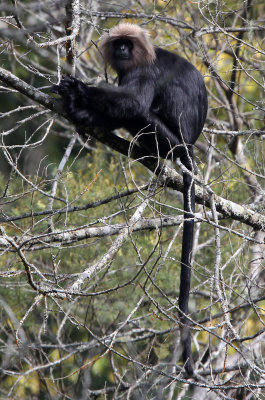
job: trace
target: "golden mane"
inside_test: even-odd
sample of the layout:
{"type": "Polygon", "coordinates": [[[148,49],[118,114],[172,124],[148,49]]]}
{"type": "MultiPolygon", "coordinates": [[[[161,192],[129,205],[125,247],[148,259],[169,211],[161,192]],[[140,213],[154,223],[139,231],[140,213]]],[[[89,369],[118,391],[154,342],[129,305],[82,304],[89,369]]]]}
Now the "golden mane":
{"type": "Polygon", "coordinates": [[[156,57],[154,47],[150,40],[150,35],[146,30],[135,24],[127,23],[121,23],[110,29],[109,33],[102,36],[101,43],[101,49],[104,60],[106,64],[110,64],[115,70],[115,60],[113,60],[112,48],[110,45],[111,42],[117,39],[130,39],[133,44],[133,48],[132,55],[133,53],[132,61],[129,63],[128,68],[133,67],[144,64],[148,64],[153,63],[156,57]]]}

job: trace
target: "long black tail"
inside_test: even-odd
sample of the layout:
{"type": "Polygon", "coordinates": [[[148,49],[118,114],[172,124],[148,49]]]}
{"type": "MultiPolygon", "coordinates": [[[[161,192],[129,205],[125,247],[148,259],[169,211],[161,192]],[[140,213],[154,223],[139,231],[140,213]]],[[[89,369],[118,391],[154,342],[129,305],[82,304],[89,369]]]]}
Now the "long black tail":
{"type": "MultiPolygon", "coordinates": [[[[179,315],[181,326],[180,330],[181,334],[182,353],[182,357],[185,367],[186,372],[191,376],[193,373],[193,363],[191,349],[191,338],[189,322],[185,315],[188,314],[188,307],[190,287],[191,271],[191,260],[193,244],[194,230],[194,221],[193,214],[195,210],[195,186],[192,177],[187,173],[183,172],[183,180],[184,188],[183,192],[184,206],[184,222],[182,244],[181,269],[180,280],[179,307],[180,310],[179,315]]],[[[193,153],[191,148],[189,154],[182,158],[181,161],[188,170],[192,171],[193,165],[193,153]]]]}

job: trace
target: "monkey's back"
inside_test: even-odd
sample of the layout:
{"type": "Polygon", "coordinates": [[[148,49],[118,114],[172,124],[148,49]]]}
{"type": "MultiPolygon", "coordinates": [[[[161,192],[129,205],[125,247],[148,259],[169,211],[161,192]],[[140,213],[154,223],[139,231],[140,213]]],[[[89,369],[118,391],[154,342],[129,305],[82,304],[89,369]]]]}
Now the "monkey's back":
{"type": "Polygon", "coordinates": [[[208,105],[207,94],[203,78],[199,71],[189,62],[181,56],[157,47],[156,52],[155,70],[156,72],[155,95],[153,105],[154,111],[158,114],[161,119],[167,123],[168,127],[178,135],[182,135],[186,138],[186,142],[192,144],[196,141],[202,130],[206,117],[208,105]]]}

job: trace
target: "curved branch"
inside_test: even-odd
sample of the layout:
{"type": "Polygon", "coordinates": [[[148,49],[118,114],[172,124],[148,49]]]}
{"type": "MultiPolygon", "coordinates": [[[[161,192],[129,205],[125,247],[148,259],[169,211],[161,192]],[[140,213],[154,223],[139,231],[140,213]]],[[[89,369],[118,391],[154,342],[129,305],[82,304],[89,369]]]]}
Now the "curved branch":
{"type": "MultiPolygon", "coordinates": [[[[84,127],[79,127],[78,130],[83,132],[88,135],[92,136],[104,144],[124,155],[133,159],[137,160],[158,176],[161,184],[176,190],[183,192],[183,183],[181,175],[177,173],[174,169],[168,167],[164,161],[157,160],[157,158],[149,154],[144,150],[135,145],[131,147],[130,142],[117,136],[113,133],[102,129],[91,129],[84,127]]],[[[28,84],[3,68],[0,68],[0,80],[36,102],[66,118],[68,117],[63,110],[61,101],[57,100],[28,84]]],[[[225,199],[214,194],[214,200],[217,210],[225,216],[241,222],[252,227],[256,230],[265,231],[265,216],[246,207],[225,199]]],[[[196,185],[196,202],[205,206],[210,207],[210,192],[204,188],[201,186],[196,185]]]]}

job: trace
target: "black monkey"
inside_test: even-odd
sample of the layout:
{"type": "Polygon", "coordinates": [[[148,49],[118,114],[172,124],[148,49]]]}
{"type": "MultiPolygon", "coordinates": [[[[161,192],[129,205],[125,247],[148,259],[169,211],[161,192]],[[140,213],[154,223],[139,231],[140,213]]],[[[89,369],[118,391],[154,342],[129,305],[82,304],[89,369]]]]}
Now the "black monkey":
{"type": "MultiPolygon", "coordinates": [[[[127,129],[133,136],[137,136],[138,143],[154,155],[175,159],[179,157],[184,166],[191,172],[193,168],[193,145],[202,131],[207,111],[207,94],[202,76],[193,65],[181,57],[158,47],[154,47],[150,41],[148,33],[140,27],[133,24],[121,23],[110,30],[109,34],[102,36],[101,50],[105,63],[110,65],[118,74],[118,87],[107,85],[103,87],[90,87],[72,77],[64,77],[59,85],[53,89],[63,97],[64,107],[69,117],[75,124],[113,129],[123,127],[127,129]]],[[[184,223],[182,247],[179,304],[181,327],[182,357],[188,374],[193,374],[193,366],[191,354],[191,341],[189,323],[187,317],[190,285],[191,267],[190,263],[193,243],[193,232],[194,224],[193,215],[195,208],[195,196],[193,178],[184,170],[183,175],[184,189],[183,193],[184,201],[184,223]]]]}

